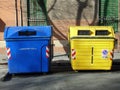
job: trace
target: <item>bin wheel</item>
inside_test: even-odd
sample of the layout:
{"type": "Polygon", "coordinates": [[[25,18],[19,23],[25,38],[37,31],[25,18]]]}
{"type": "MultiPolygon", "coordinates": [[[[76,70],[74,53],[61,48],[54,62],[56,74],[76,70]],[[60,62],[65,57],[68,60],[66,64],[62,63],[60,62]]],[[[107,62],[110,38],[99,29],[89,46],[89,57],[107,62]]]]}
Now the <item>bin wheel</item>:
{"type": "Polygon", "coordinates": [[[12,79],[12,74],[8,73],[0,79],[2,81],[8,81],[12,79]]]}
{"type": "Polygon", "coordinates": [[[77,70],[75,70],[75,72],[80,72],[77,70]]]}
{"type": "Polygon", "coordinates": [[[44,71],[43,75],[47,75],[49,73],[45,72],[44,71]]]}
{"type": "Polygon", "coordinates": [[[69,54],[68,57],[69,58],[70,58],[69,54]]]}

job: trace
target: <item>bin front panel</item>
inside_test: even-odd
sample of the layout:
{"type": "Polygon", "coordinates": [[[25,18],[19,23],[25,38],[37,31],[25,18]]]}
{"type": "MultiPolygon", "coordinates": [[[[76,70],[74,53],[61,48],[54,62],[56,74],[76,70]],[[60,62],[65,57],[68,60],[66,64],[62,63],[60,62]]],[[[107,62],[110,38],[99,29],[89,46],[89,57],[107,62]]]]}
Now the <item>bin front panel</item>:
{"type": "Polygon", "coordinates": [[[94,70],[101,69],[111,69],[112,64],[111,55],[112,54],[110,54],[114,47],[114,39],[71,39],[71,60],[72,68],[75,70],[81,70],[81,69],[85,70],[96,69],[94,70]],[[76,54],[73,59],[73,56],[74,54],[72,54],[72,50],[75,50],[76,53],[75,54],[76,54]]]}
{"type": "Polygon", "coordinates": [[[114,47],[114,39],[97,39],[99,40],[94,40],[91,42],[94,46],[94,54],[95,58],[94,56],[95,61],[93,62],[98,62],[102,61],[102,60],[106,62],[109,61],[110,61],[110,52],[113,51],[114,47]],[[99,59],[98,60],[98,58],[99,58],[99,59]]]}
{"type": "Polygon", "coordinates": [[[14,40],[14,42],[12,41],[7,41],[6,43],[6,47],[9,48],[10,48],[11,57],[10,57],[8,61],[9,73],[22,73],[37,72],[48,72],[49,68],[48,69],[49,65],[49,61],[48,59],[50,58],[46,58],[46,46],[49,46],[49,42],[50,42],[48,38],[48,40],[46,39],[42,39],[40,40],[33,40],[35,41],[31,40],[14,40]]]}

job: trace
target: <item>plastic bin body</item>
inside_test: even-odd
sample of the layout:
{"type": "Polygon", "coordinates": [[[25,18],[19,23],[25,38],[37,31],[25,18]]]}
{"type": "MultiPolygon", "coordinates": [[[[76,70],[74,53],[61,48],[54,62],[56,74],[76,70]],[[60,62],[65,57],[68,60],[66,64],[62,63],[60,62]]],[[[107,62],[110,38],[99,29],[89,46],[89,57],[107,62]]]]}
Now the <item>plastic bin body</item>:
{"type": "Polygon", "coordinates": [[[49,72],[50,68],[51,57],[52,53],[50,52],[51,50],[51,27],[49,26],[39,26],[41,27],[35,26],[30,26],[28,27],[10,27],[6,28],[5,32],[4,37],[6,41],[6,45],[8,57],[8,67],[9,73],[36,73],[45,72],[49,72]]]}
{"type": "Polygon", "coordinates": [[[75,70],[111,70],[112,64],[113,55],[114,43],[115,39],[114,32],[112,28],[113,27],[101,26],[82,26],[79,26],[75,27],[70,27],[69,35],[70,51],[70,55],[71,65],[74,71],[75,70]],[[108,31],[108,34],[105,32],[108,31]],[[82,31],[83,33],[79,32],[82,31]],[[100,32],[100,36],[99,34],[100,32]],[[106,34],[108,35],[105,35],[106,34]]]}

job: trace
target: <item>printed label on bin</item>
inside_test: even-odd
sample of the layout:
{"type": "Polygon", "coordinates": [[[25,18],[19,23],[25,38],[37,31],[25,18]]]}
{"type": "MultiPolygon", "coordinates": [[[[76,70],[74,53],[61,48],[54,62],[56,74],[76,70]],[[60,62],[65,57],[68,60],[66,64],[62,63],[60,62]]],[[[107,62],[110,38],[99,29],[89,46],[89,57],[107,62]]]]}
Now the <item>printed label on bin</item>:
{"type": "Polygon", "coordinates": [[[103,51],[102,49],[102,58],[105,58],[103,59],[108,58],[108,50],[104,49],[103,51]]]}
{"type": "Polygon", "coordinates": [[[18,50],[37,50],[37,48],[21,48],[18,50]]]}

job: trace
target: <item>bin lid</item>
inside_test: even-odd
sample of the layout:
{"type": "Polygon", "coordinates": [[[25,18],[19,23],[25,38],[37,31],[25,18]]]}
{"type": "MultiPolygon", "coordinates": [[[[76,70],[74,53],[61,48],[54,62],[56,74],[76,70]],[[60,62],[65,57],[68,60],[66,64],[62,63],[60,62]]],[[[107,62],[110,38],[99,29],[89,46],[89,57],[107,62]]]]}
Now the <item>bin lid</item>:
{"type": "Polygon", "coordinates": [[[77,37],[78,39],[78,37],[87,38],[85,37],[90,38],[92,37],[97,38],[102,38],[100,37],[105,38],[115,38],[115,36],[114,31],[112,26],[71,26],[69,30],[69,38],[77,37]]]}
{"type": "Polygon", "coordinates": [[[52,30],[51,32],[52,27],[50,26],[19,26],[15,27],[6,27],[4,33],[4,39],[11,39],[26,38],[50,38],[52,34],[52,30]]]}

